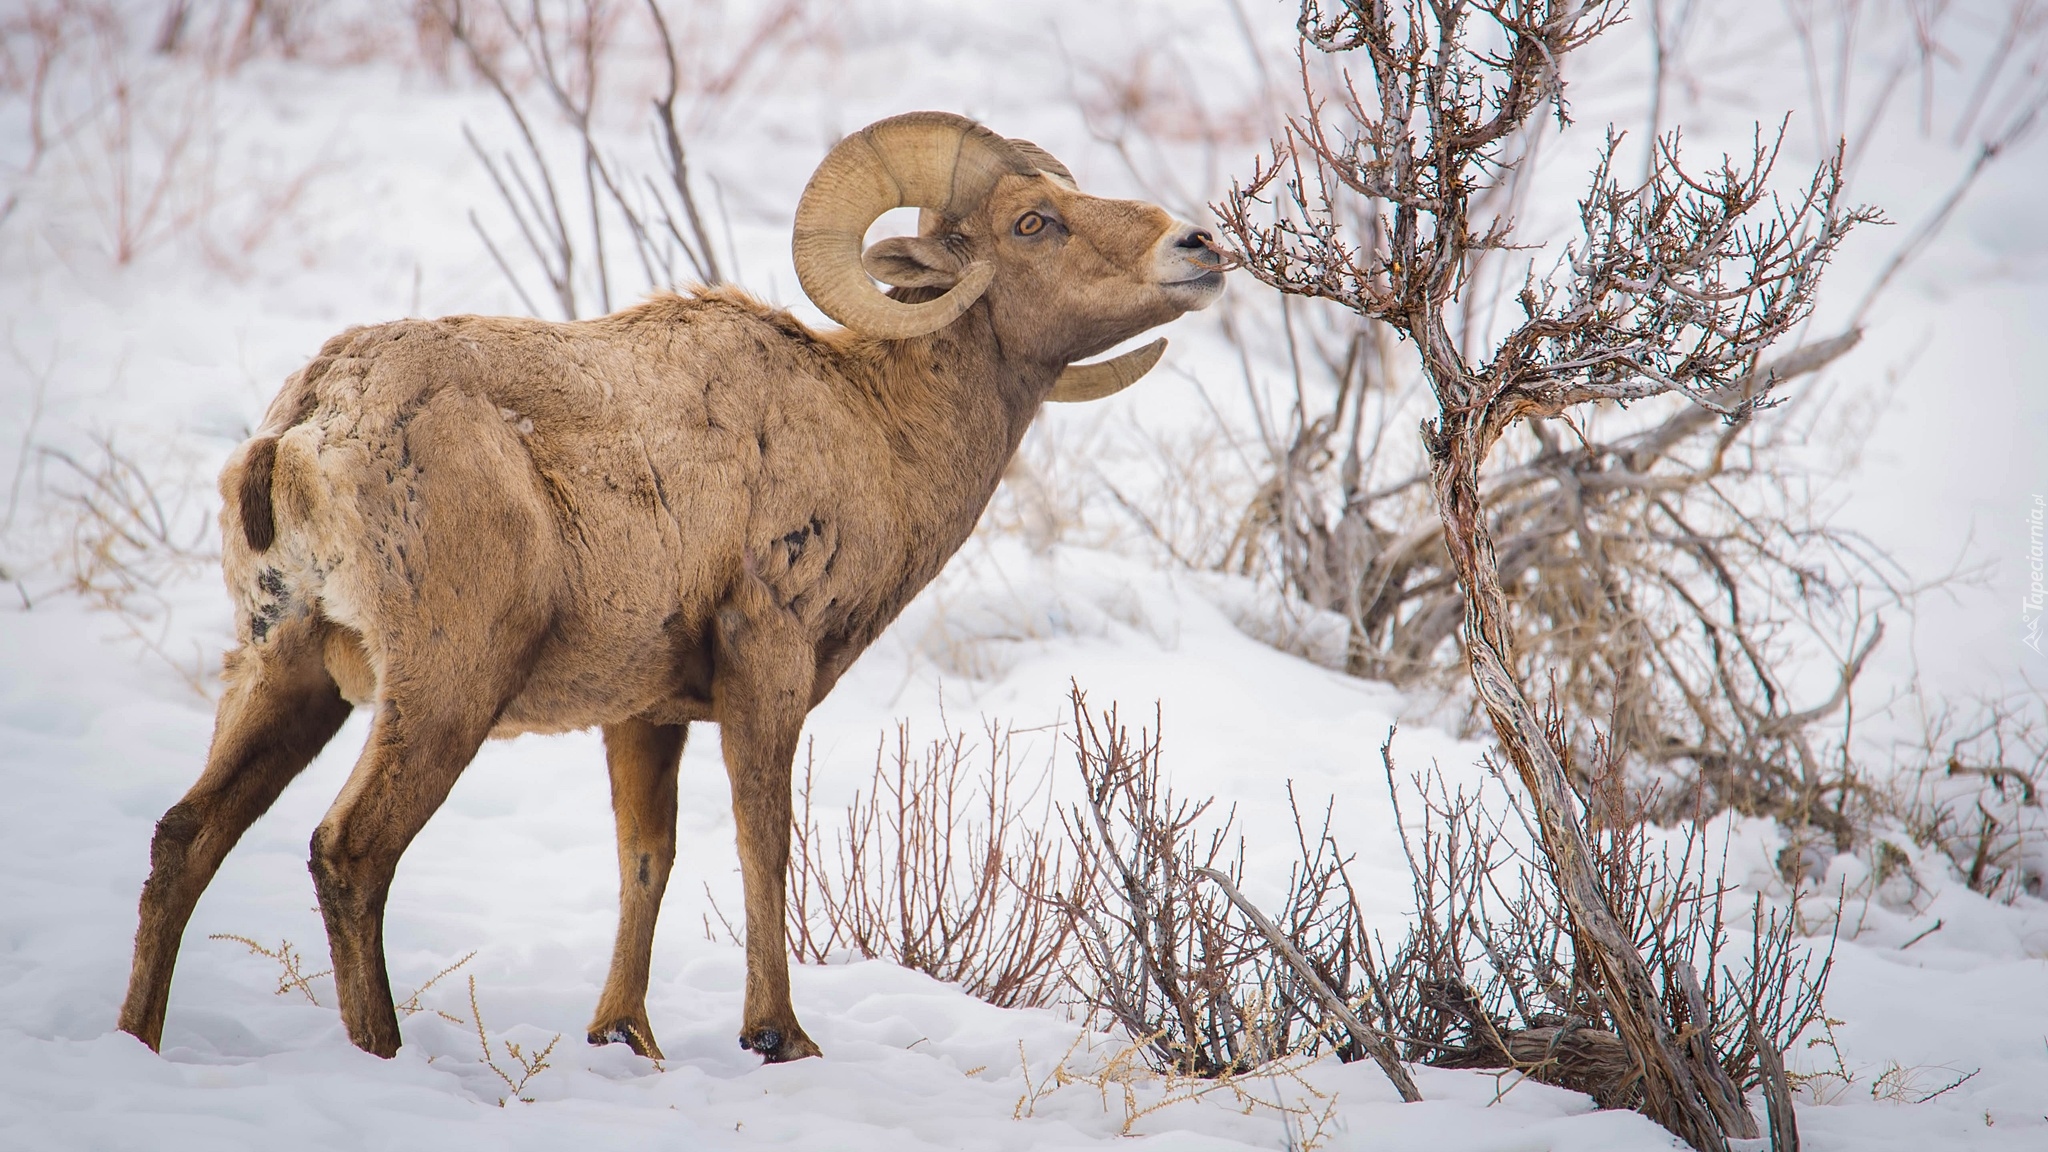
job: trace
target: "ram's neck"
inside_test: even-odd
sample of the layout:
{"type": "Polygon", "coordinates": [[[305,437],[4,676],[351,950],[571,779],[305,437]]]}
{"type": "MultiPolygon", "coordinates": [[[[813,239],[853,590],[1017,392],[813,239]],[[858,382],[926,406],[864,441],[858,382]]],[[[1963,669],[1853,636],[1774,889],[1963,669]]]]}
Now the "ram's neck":
{"type": "Polygon", "coordinates": [[[929,579],[971,532],[1061,367],[1005,354],[986,318],[986,307],[977,307],[940,333],[911,340],[867,343],[860,351],[870,396],[882,415],[900,466],[899,482],[906,512],[925,530],[914,535],[941,550],[922,579],[929,579]]]}

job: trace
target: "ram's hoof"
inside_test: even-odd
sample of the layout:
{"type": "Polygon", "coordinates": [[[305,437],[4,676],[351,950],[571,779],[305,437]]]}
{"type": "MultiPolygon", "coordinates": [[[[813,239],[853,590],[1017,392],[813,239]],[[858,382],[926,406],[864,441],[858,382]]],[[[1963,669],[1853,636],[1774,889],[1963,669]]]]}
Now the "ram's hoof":
{"type": "Polygon", "coordinates": [[[817,1045],[798,1029],[792,1036],[771,1026],[740,1034],[739,1045],[761,1056],[766,1063],[781,1063],[823,1054],[817,1045]]]}
{"type": "Polygon", "coordinates": [[[587,1034],[587,1042],[593,1046],[601,1046],[613,1043],[626,1043],[636,1054],[658,1060],[663,1057],[649,1030],[632,1020],[621,1019],[608,1026],[591,1029],[587,1034]]]}

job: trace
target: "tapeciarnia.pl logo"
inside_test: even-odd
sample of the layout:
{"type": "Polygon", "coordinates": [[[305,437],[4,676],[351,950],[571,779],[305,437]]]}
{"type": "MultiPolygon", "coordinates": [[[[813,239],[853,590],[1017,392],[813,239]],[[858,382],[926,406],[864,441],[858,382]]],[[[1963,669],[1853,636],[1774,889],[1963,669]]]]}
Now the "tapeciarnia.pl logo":
{"type": "Polygon", "coordinates": [[[2022,604],[2023,643],[2038,654],[2042,652],[2042,627],[2044,606],[2048,606],[2048,560],[2044,560],[2044,514],[2048,514],[2048,498],[2035,493],[2028,514],[2029,545],[2027,555],[2029,574],[2028,588],[2022,604]]]}

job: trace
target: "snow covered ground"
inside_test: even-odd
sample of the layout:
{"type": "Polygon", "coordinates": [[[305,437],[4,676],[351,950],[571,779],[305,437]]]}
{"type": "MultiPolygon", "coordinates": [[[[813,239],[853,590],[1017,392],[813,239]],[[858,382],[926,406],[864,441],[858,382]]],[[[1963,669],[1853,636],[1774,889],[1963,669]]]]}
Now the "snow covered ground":
{"type": "MultiPolygon", "coordinates": [[[[993,1009],[950,987],[880,962],[795,969],[796,1004],[827,1058],[765,1069],[734,1045],[744,959],[707,913],[739,904],[732,829],[715,728],[694,729],[683,766],[681,850],[657,943],[649,1010],[669,1059],[652,1062],[580,1040],[609,956],[617,885],[602,757],[594,733],[488,745],[401,865],[388,916],[393,986],[409,991],[472,951],[475,959],[422,995],[397,1060],[380,1061],[348,1046],[325,978],[276,995],[280,965],[217,933],[292,944],[321,970],[326,947],[304,863],[307,839],[362,743],[360,714],[230,856],[187,931],[161,1057],[113,1029],[152,823],[197,774],[211,725],[210,703],[186,681],[231,635],[216,576],[200,566],[169,579],[140,627],[51,590],[38,561],[61,542],[35,479],[63,480],[43,445],[85,456],[103,432],[168,478],[195,477],[186,525],[211,514],[210,476],[285,375],[342,325],[397,316],[518,308],[465,219],[498,206],[460,128],[507,140],[502,112],[481,88],[446,80],[374,36],[364,49],[291,62],[265,55],[210,83],[199,138],[213,182],[181,168],[167,228],[125,266],[113,261],[104,136],[80,136],[45,155],[0,231],[0,476],[16,476],[0,558],[22,578],[0,623],[0,1147],[97,1149],[562,1147],[1083,1148],[1126,1139],[1125,1104],[1087,1084],[1043,1088],[1054,1066],[1096,1067],[1117,1046],[1054,1012],[993,1009]],[[561,1034],[547,1067],[515,1093],[491,1065],[521,1078],[508,1043],[530,1056],[561,1034]]],[[[1246,590],[1156,568],[1129,553],[992,532],[977,538],[812,716],[822,803],[844,804],[898,717],[926,735],[988,715],[1028,729],[1058,722],[1070,676],[1096,701],[1163,716],[1166,760],[1178,787],[1239,805],[1252,895],[1274,897],[1284,882],[1285,781],[1311,799],[1331,794],[1372,914],[1397,929],[1408,895],[1376,750],[1411,701],[1256,643],[1230,622],[1246,590]]],[[[1113,148],[1090,139],[1073,95],[1139,60],[1204,76],[1210,108],[1227,110],[1257,91],[1237,15],[1285,62],[1292,18],[1285,5],[1177,2],[976,4],[888,0],[841,7],[692,132],[695,164],[720,181],[741,283],[810,317],[786,261],[788,217],[810,166],[839,133],[909,107],[954,108],[1050,147],[1096,191],[1133,191],[1113,148]]],[[[2048,165],[2038,145],[2001,163],[1878,320],[1848,374],[1873,381],[1898,373],[1845,511],[1924,572],[1968,555],[1995,562],[1989,585],[1928,607],[1915,638],[1925,673],[1969,687],[2048,683],[2048,665],[2019,646],[2024,501],[2048,490],[2048,392],[2037,193],[2048,165]]],[[[1851,904],[1828,996],[1835,1046],[1794,1052],[1794,1071],[1848,1070],[1855,1082],[1815,1079],[1799,1116],[1811,1150],[2048,1147],[2048,905],[1991,905],[1924,860],[1925,895],[1851,904]]],[[[1492,1075],[1417,1069],[1425,1103],[1404,1106],[1372,1065],[1325,1062],[1264,1086],[1270,1100],[1331,1110],[1324,1148],[1664,1149],[1672,1140],[1646,1119],[1530,1082],[1504,1094],[1492,1075]]],[[[1307,1139],[1300,1124],[1226,1093],[1149,1112],[1129,1132],[1166,1149],[1290,1148],[1307,1139]]],[[[1398,759],[1476,781],[1482,747],[1408,720],[1393,748],[1398,759]]],[[[1201,404],[1187,383],[1163,374],[1120,400],[1125,418],[1172,428],[1201,404]]],[[[1922,156],[1870,160],[1864,196],[1918,206],[1937,196],[1922,156]]],[[[1734,881],[1769,888],[1775,832],[1724,820],[1734,881]]],[[[1235,379],[1210,317],[1168,331],[1186,372],[1235,379]]],[[[155,124],[175,126],[199,80],[190,64],[147,64],[155,124]]],[[[21,170],[33,150],[19,94],[0,96],[0,162],[21,170]]],[[[1033,735],[1027,762],[1072,771],[1049,727],[1033,735]]],[[[1058,413],[1050,434],[1084,439],[1101,411],[1058,413]]],[[[1637,114],[1586,91],[1581,123],[1637,114]]],[[[1753,100],[1800,87],[1762,62],[1753,100]]],[[[1628,76],[1633,39],[1588,75],[1628,76]]],[[[1219,173],[1188,173],[1191,213],[1219,173]]],[[[1848,256],[1845,276],[1881,262],[1882,248],[1848,256]]],[[[1858,885],[1861,864],[1844,856],[1829,879],[1858,885]]],[[[144,40],[157,5],[125,7],[144,40]]],[[[756,5],[732,4],[728,41],[756,5]]]]}

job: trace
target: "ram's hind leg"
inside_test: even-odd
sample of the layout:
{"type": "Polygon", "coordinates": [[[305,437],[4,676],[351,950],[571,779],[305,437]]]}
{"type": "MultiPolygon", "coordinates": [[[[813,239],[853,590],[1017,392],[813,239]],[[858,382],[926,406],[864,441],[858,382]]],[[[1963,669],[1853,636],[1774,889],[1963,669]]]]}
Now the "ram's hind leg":
{"type": "MultiPolygon", "coordinates": [[[[400,1037],[385,964],[384,910],[398,861],[532,675],[554,627],[565,567],[549,498],[520,435],[475,388],[428,385],[382,438],[365,439],[372,458],[360,480],[374,489],[381,472],[384,490],[355,498],[363,521],[350,595],[356,612],[377,626],[364,639],[376,656],[379,696],[368,742],[351,776],[312,837],[310,867],[327,931],[342,1022],[355,1045],[381,1057],[395,1055],[400,1037]]],[[[415,382],[451,370],[472,355],[445,334],[401,325],[379,363],[415,382]]]]}
{"type": "Polygon", "coordinates": [[[323,623],[307,617],[277,623],[263,645],[244,647],[232,658],[206,766],[197,782],[159,821],[150,847],[151,871],[141,896],[130,983],[118,1026],[154,1049],[160,1044],[171,981],[181,937],[197,902],[231,848],[333,736],[351,710],[322,663],[323,623]]]}
{"type": "Polygon", "coordinates": [[[642,1056],[662,1057],[646,1015],[645,1002],[656,921],[675,855],[677,811],[677,775],[687,729],[681,725],[656,725],[639,719],[605,727],[604,736],[615,816],[620,877],[620,912],[614,954],[602,996],[587,1031],[590,1044],[625,1042],[642,1056]]]}
{"type": "Polygon", "coordinates": [[[310,866],[328,938],[341,1017],[351,1041],[364,1050],[386,1058],[396,1055],[400,1037],[385,961],[383,913],[400,856],[440,805],[487,735],[509,691],[457,675],[430,690],[394,691],[388,676],[367,743],[350,778],[312,837],[310,866]]]}

